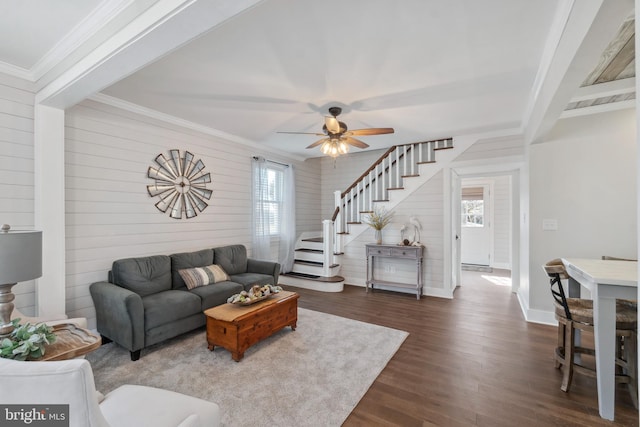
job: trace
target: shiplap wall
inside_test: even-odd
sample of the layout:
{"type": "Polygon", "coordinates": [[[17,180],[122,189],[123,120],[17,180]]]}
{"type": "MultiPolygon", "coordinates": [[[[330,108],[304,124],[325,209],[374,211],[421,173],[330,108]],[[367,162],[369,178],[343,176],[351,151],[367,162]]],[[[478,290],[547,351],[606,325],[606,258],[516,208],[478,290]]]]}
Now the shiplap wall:
{"type": "MultiPolygon", "coordinates": [[[[95,328],[95,313],[89,291],[90,283],[107,279],[107,273],[115,259],[156,254],[168,254],[230,244],[245,244],[251,254],[251,156],[262,155],[273,160],[292,163],[244,145],[227,141],[145,117],[92,101],[86,101],[66,112],[65,160],[66,174],[66,231],[67,313],[71,316],[87,316],[90,328],[95,328]],[[157,210],[154,205],[158,199],[147,196],[146,185],[153,183],[146,175],[148,167],[154,165],[153,159],[162,152],[167,157],[170,149],[188,150],[203,161],[213,181],[207,186],[214,191],[208,207],[195,218],[175,220],[157,210]]],[[[314,198],[320,191],[319,166],[305,162],[294,162],[297,181],[296,204],[298,233],[320,228],[319,202],[314,198]]]]}
{"type": "MultiPolygon", "coordinates": [[[[0,73],[0,224],[10,224],[13,229],[34,229],[34,129],[33,119],[34,109],[34,92],[32,83],[0,73]]],[[[34,281],[20,283],[11,289],[16,296],[14,305],[26,315],[33,315],[35,307],[34,281]]]]}
{"type": "Polygon", "coordinates": [[[511,269],[511,229],[512,223],[511,200],[511,180],[510,176],[499,176],[494,179],[494,228],[494,258],[492,262],[493,267],[505,269],[511,269]]]}

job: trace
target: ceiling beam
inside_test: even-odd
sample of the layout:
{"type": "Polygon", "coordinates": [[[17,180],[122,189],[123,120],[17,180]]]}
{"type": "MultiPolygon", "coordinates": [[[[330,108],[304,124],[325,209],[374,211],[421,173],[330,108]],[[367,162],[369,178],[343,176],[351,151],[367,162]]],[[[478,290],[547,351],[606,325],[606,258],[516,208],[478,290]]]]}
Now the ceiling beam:
{"type": "Polygon", "coordinates": [[[556,23],[561,26],[561,32],[555,41],[551,40],[547,47],[545,55],[549,60],[541,62],[545,65],[540,70],[529,101],[529,105],[523,119],[523,131],[526,143],[540,142],[544,136],[554,125],[586,77],[596,64],[609,43],[617,33],[620,26],[633,10],[634,6],[633,0],[608,1],[596,0],[565,2],[570,7],[563,10],[566,21],[556,23]]]}
{"type": "Polygon", "coordinates": [[[569,102],[577,102],[599,98],[635,92],[635,87],[636,81],[635,77],[607,82],[578,88],[574,96],[570,100],[569,102]]]}
{"type": "Polygon", "coordinates": [[[256,4],[262,0],[160,0],[96,49],[88,54],[36,94],[36,103],[62,109],[68,108],[96,93],[160,58],[256,4]]]}

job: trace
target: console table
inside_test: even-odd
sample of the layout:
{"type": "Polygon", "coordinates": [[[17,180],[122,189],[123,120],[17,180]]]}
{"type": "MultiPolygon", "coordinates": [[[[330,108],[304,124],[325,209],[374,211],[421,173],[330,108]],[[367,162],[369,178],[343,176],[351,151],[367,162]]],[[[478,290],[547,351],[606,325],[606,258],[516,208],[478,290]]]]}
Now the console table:
{"type": "Polygon", "coordinates": [[[417,299],[420,299],[422,291],[422,272],[423,246],[407,246],[395,245],[373,244],[366,244],[367,267],[366,293],[370,286],[373,291],[374,285],[379,285],[406,288],[415,288],[417,299]],[[415,260],[416,266],[416,283],[406,283],[400,282],[379,280],[374,278],[374,261],[376,257],[415,260]]]}

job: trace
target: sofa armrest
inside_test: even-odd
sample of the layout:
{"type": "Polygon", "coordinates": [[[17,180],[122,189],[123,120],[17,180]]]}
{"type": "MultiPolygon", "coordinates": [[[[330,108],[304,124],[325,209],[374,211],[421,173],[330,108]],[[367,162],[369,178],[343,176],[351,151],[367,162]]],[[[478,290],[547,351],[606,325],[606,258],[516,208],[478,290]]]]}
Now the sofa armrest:
{"type": "Polygon", "coordinates": [[[281,267],[279,263],[275,262],[268,261],[262,260],[258,260],[249,258],[247,261],[247,272],[252,273],[266,274],[274,277],[274,285],[278,285],[278,279],[281,267]]]}
{"type": "Polygon", "coordinates": [[[144,309],[141,296],[129,290],[108,282],[96,282],[89,287],[96,311],[97,325],[98,332],[132,352],[142,349],[144,345],[144,309]]]}

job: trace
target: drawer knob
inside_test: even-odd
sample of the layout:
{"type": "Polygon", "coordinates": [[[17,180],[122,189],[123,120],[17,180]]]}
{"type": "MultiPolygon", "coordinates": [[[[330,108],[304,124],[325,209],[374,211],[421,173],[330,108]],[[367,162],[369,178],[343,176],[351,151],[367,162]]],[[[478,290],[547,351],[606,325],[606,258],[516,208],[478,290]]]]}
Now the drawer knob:
{"type": "Polygon", "coordinates": [[[406,251],[405,253],[403,250],[402,255],[406,255],[406,251]]]}

